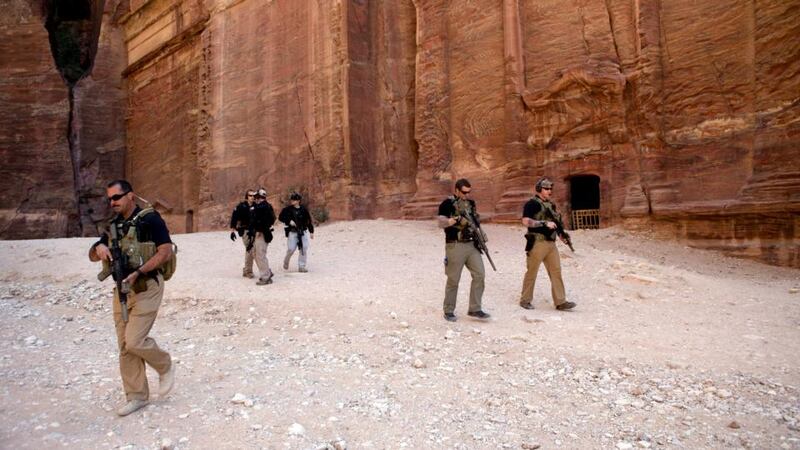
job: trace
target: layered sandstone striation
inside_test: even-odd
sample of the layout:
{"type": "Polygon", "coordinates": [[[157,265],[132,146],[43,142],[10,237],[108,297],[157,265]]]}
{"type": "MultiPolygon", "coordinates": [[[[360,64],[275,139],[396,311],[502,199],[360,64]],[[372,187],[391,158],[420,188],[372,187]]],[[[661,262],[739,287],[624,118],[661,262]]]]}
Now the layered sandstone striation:
{"type": "Polygon", "coordinates": [[[40,7],[33,2],[13,0],[4,6],[4,12],[0,17],[0,33],[4,38],[0,40],[0,162],[0,232],[4,238],[23,238],[67,235],[76,233],[77,212],[67,133],[70,108],[68,90],[54,63],[40,7]]]}
{"type": "Polygon", "coordinates": [[[5,37],[0,44],[0,188],[0,236],[7,238],[38,238],[54,236],[97,235],[97,226],[108,216],[104,187],[109,179],[123,176],[125,139],[124,120],[124,84],[120,75],[124,67],[124,37],[119,27],[110,26],[121,13],[120,0],[59,2],[55,1],[10,0],[0,20],[0,31],[5,37]]]}
{"type": "Polygon", "coordinates": [[[190,2],[156,0],[131,4],[131,13],[122,20],[128,37],[128,67],[125,72],[130,88],[127,171],[138,190],[159,205],[172,226],[179,230],[207,229],[223,225],[231,206],[247,188],[263,186],[277,202],[292,188],[310,194],[310,201],[336,219],[383,216],[400,217],[400,207],[416,193],[416,143],[414,139],[414,109],[416,11],[412,2],[284,2],[276,1],[190,2]]]}
{"type": "MultiPolygon", "coordinates": [[[[117,70],[128,97],[125,106],[113,86],[82,99],[107,99],[114,117],[126,107],[125,133],[105,128],[84,109],[81,130],[105,130],[96,143],[80,146],[83,152],[105,147],[98,155],[118,154],[126,145],[125,172],[142,196],[156,204],[176,232],[222,227],[231,207],[247,187],[265,186],[276,203],[292,188],[303,191],[314,208],[338,219],[381,217],[428,218],[459,176],[471,179],[484,218],[516,222],[538,176],[548,175],[557,181],[555,196],[568,219],[573,210],[597,209],[601,226],[622,225],[648,228],[693,244],[785,265],[800,266],[800,42],[800,3],[776,0],[699,2],[688,0],[523,1],[511,0],[284,1],[280,0],[130,0],[124,15],[107,13],[98,51],[110,80],[117,70]]],[[[85,230],[99,210],[89,205],[98,180],[118,171],[119,157],[108,158],[98,167],[82,156],[73,176],[58,182],[58,190],[77,204],[43,207],[63,209],[64,226],[47,230],[61,235],[79,217],[85,230]]],[[[40,175],[63,165],[70,153],[41,163],[16,156],[30,153],[34,159],[65,145],[57,133],[37,133],[37,148],[15,142],[4,128],[4,150],[17,169],[40,175]]],[[[5,18],[11,38],[2,44],[18,54],[17,40],[47,50],[41,25],[5,18]]],[[[17,55],[13,72],[4,63],[3,95],[11,95],[22,82],[24,70],[39,77],[53,67],[21,64],[17,55]]],[[[5,224],[34,204],[15,182],[3,210],[5,224]]],[[[53,126],[5,107],[4,123],[45,130],[53,126]]]]}

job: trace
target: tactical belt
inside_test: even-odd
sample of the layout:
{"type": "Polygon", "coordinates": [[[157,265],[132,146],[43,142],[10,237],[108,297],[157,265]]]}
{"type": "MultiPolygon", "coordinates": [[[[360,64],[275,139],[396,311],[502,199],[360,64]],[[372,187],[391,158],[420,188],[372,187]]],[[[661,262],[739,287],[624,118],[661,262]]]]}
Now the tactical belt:
{"type": "Polygon", "coordinates": [[[529,236],[533,238],[536,236],[534,235],[539,235],[543,237],[545,241],[555,241],[556,239],[553,235],[552,231],[546,233],[542,232],[538,232],[534,231],[535,232],[529,232],[524,236],[528,237],[529,236]]]}
{"type": "Polygon", "coordinates": [[[457,240],[450,239],[446,239],[446,243],[464,243],[473,242],[473,239],[471,238],[467,238],[469,239],[455,239],[457,240]]]}

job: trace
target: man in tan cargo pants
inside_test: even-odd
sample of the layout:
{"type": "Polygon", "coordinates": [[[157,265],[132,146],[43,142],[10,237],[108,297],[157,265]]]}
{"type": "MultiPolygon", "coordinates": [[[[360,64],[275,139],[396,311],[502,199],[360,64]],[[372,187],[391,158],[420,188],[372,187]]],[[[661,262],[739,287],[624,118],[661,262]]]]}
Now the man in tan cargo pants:
{"type": "MultiPolygon", "coordinates": [[[[148,336],[157,315],[164,293],[164,278],[162,271],[165,262],[172,258],[173,247],[167,227],[160,215],[151,208],[143,210],[137,206],[131,184],[124,180],[110,182],[107,188],[107,197],[113,210],[118,214],[109,226],[114,227],[123,254],[128,255],[128,266],[125,271],[130,273],[122,282],[132,289],[127,297],[128,322],[123,321],[122,311],[116,288],[113,309],[119,349],[119,365],[127,402],[117,409],[117,414],[124,417],[147,405],[149,398],[149,388],[146,376],[146,364],[151,366],[159,375],[159,397],[164,398],[173,387],[175,370],[170,355],[159,347],[155,340],[148,336]]],[[[105,234],[90,248],[89,257],[92,261],[112,261],[109,236],[105,234]]]]}
{"type": "Polygon", "coordinates": [[[540,178],[535,186],[536,195],[524,205],[522,222],[524,226],[528,227],[526,253],[527,270],[524,277],[522,291],[520,299],[520,306],[525,309],[534,309],[532,302],[535,283],[540,265],[544,263],[551,282],[551,293],[554,304],[557,310],[570,310],[577,305],[573,302],[567,301],[564,285],[561,274],[560,256],[555,240],[557,236],[557,225],[554,220],[560,220],[555,204],[550,200],[553,188],[553,182],[547,178],[540,178]]]}

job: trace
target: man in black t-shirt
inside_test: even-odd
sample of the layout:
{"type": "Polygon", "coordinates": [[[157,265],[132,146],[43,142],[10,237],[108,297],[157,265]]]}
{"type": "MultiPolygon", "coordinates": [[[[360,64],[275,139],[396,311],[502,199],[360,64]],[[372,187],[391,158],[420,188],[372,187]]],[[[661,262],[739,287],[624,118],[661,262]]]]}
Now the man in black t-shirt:
{"type": "MultiPolygon", "coordinates": [[[[148,336],[157,315],[164,294],[164,280],[161,269],[173,256],[173,247],[166,224],[157,212],[151,208],[142,209],[136,205],[132,186],[125,180],[116,180],[108,184],[107,195],[111,208],[118,214],[110,225],[116,229],[122,252],[128,256],[128,274],[123,283],[132,287],[126,306],[129,319],[127,323],[122,320],[122,312],[116,287],[113,311],[119,350],[119,365],[127,402],[116,411],[118,415],[125,416],[147,405],[150,397],[145,365],[151,366],[159,375],[159,397],[164,398],[173,387],[175,370],[170,355],[159,347],[154,339],[148,336]]],[[[109,235],[105,234],[89,250],[90,261],[112,261],[112,256],[109,247],[109,235]]]]}
{"type": "Polygon", "coordinates": [[[298,272],[307,272],[307,263],[310,241],[314,235],[314,226],[310,213],[301,203],[302,198],[301,194],[294,192],[290,196],[290,204],[282,209],[279,215],[279,220],[285,224],[285,231],[287,239],[287,251],[283,263],[284,270],[288,270],[291,257],[299,247],[300,255],[298,259],[298,272]]]}
{"type": "Polygon", "coordinates": [[[577,304],[566,300],[566,295],[561,273],[560,256],[555,241],[558,236],[556,220],[560,220],[560,216],[557,212],[555,204],[551,200],[553,182],[545,177],[538,180],[535,186],[536,195],[524,205],[522,222],[524,226],[528,227],[526,253],[526,260],[527,270],[524,277],[522,291],[520,299],[520,306],[525,309],[534,309],[532,302],[535,283],[540,265],[544,263],[551,282],[551,292],[553,301],[557,310],[568,310],[574,308],[577,304]]]}
{"type": "Polygon", "coordinates": [[[245,250],[245,261],[242,276],[248,278],[254,278],[253,270],[254,254],[253,235],[246,233],[250,226],[251,218],[253,214],[256,190],[247,190],[245,196],[245,200],[239,203],[235,208],[232,213],[230,221],[230,239],[235,242],[237,234],[241,237],[245,250]]]}
{"type": "Polygon", "coordinates": [[[437,220],[439,227],[444,229],[446,244],[445,271],[447,275],[446,289],[443,307],[445,320],[456,321],[455,311],[459,281],[464,265],[470,271],[472,278],[470,290],[468,315],[481,319],[487,319],[491,316],[482,310],[482,298],[484,287],[485,271],[481,254],[476,247],[468,226],[468,220],[462,215],[471,215],[477,224],[479,218],[474,200],[468,199],[472,189],[469,181],[463,178],[456,181],[454,195],[449,197],[442,202],[439,207],[437,220]]]}

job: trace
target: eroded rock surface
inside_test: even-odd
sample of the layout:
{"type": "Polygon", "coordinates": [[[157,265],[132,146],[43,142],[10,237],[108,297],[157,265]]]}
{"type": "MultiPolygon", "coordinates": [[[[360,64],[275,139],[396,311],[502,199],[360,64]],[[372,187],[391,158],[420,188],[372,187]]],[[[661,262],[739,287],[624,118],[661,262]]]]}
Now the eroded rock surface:
{"type": "MultiPolygon", "coordinates": [[[[566,215],[595,203],[602,227],[618,224],[645,228],[701,246],[784,265],[799,266],[798,222],[800,215],[800,96],[800,49],[794,37],[800,33],[800,8],[795,2],[729,0],[699,4],[693,1],[609,0],[604,2],[432,0],[280,2],[268,0],[131,0],[127,13],[105,21],[109,54],[126,56],[122,77],[128,97],[125,141],[105,134],[82,148],[127,148],[124,171],[142,195],[156,204],[175,231],[207,230],[223,226],[232,204],[252,185],[266,186],[276,204],[290,188],[303,191],[313,207],[335,219],[382,217],[429,218],[456,178],[469,177],[486,219],[516,221],[537,177],[547,175],[558,181],[555,196],[566,215]]],[[[99,170],[91,157],[81,159],[77,176],[58,184],[65,197],[88,199],[95,181],[118,169],[99,170]]],[[[10,218],[26,196],[15,183],[3,213],[10,218]]],[[[5,18],[15,36],[30,40],[24,20],[5,18]]],[[[27,163],[37,175],[64,164],[53,160],[27,163]]],[[[106,130],[89,114],[83,114],[83,130],[106,130]]],[[[13,154],[43,154],[16,143],[3,150],[13,154]]],[[[2,92],[11,92],[22,83],[12,76],[2,92]]],[[[80,216],[85,219],[91,201],[83,201],[80,216]]],[[[67,233],[67,226],[48,231],[51,235],[67,233]]],[[[31,66],[31,73],[46,73],[47,67],[31,66]]]]}
{"type": "Polygon", "coordinates": [[[580,192],[571,192],[571,180],[582,175],[597,176],[601,227],[624,222],[687,238],[696,245],[718,248],[780,264],[799,265],[796,227],[800,173],[796,148],[800,49],[790,43],[797,30],[798,7],[782,2],[718,2],[701,6],[691,2],[582,2],[572,5],[556,2],[410,0],[397,2],[321,2],[291,5],[265,1],[195,3],[156,1],[139,6],[125,25],[129,38],[150,49],[129,48],[132,107],[130,126],[130,176],[168,206],[172,223],[179,227],[190,221],[203,230],[221,225],[228,208],[248,185],[265,185],[277,200],[290,187],[303,189],[334,218],[384,217],[429,218],[456,177],[470,177],[487,217],[515,222],[537,176],[548,175],[560,182],[556,195],[568,216],[580,192]],[[168,34],[149,19],[168,9],[171,23],[168,34]],[[170,170],[162,170],[154,163],[169,160],[170,170]],[[166,116],[149,113],[166,108],[166,116]]]}
{"type": "Polygon", "coordinates": [[[15,239],[55,236],[97,235],[97,227],[108,215],[104,187],[109,180],[123,176],[125,140],[124,119],[124,88],[121,73],[124,68],[124,37],[121,29],[112,25],[125,11],[117,0],[92,0],[70,2],[13,0],[3,7],[7,10],[0,20],[0,31],[5,36],[0,45],[0,156],[0,191],[0,237],[15,239]]]}

